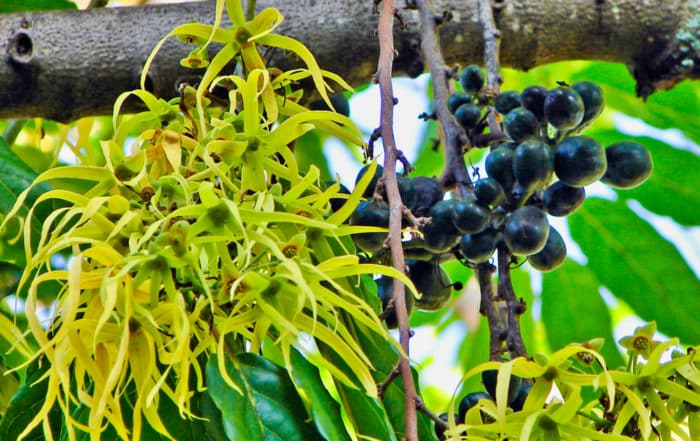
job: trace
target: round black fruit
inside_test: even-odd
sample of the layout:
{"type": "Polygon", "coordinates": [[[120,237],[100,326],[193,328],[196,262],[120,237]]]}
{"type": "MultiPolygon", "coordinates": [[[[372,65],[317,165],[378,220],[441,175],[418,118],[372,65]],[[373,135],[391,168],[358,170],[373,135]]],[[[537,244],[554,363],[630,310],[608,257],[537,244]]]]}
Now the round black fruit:
{"type": "Polygon", "coordinates": [[[480,67],[475,65],[468,65],[462,72],[460,78],[460,83],[464,91],[468,93],[475,94],[480,91],[483,87],[485,82],[484,75],[480,67]]]}
{"type": "MultiPolygon", "coordinates": [[[[329,96],[329,99],[335,111],[340,114],[345,116],[349,116],[350,112],[350,107],[349,102],[346,96],[342,93],[338,93],[329,96]]],[[[309,105],[309,110],[331,110],[327,103],[322,100],[314,100],[309,105]]]]}
{"type": "MultiPolygon", "coordinates": [[[[377,292],[382,304],[382,309],[385,313],[384,319],[386,324],[389,329],[396,329],[398,326],[398,321],[393,303],[389,306],[393,296],[393,278],[382,276],[376,280],[377,288],[377,292]],[[392,308],[387,312],[387,308],[392,308]]],[[[414,306],[414,297],[406,290],[405,295],[406,307],[409,318],[414,306]]]]}
{"type": "MultiPolygon", "coordinates": [[[[444,426],[436,423],[434,427],[435,434],[439,441],[443,441],[446,439],[445,434],[445,430],[444,426]]],[[[448,423],[448,413],[441,413],[438,418],[445,423],[448,423]]],[[[460,424],[464,421],[460,421],[458,415],[453,416],[457,424],[460,424]]]]}
{"type": "Polygon", "coordinates": [[[518,184],[527,192],[533,191],[546,186],[552,180],[553,164],[551,149],[546,143],[537,138],[530,138],[523,142],[516,148],[513,159],[513,174],[518,184]]]}
{"type": "Polygon", "coordinates": [[[458,414],[460,423],[465,421],[467,412],[477,404],[481,400],[488,400],[493,401],[493,397],[486,392],[471,392],[466,395],[460,400],[458,408],[458,414]]]}
{"type": "MultiPolygon", "coordinates": [[[[490,370],[482,371],[482,382],[489,395],[495,400],[496,398],[497,382],[498,370],[490,370]]],[[[522,378],[517,376],[511,375],[509,379],[508,396],[507,402],[510,404],[516,396],[522,384],[522,378]]]]}
{"type": "Polygon", "coordinates": [[[490,214],[488,210],[481,206],[470,200],[458,200],[451,203],[451,219],[454,226],[462,234],[478,233],[482,231],[488,226],[490,218],[490,214]]]}
{"type": "Polygon", "coordinates": [[[607,167],[607,161],[604,147],[594,139],[586,136],[573,136],[563,139],[554,149],[554,170],[558,178],[564,183],[573,187],[582,187],[593,183],[601,178],[605,172],[607,167]]]}
{"type": "Polygon", "coordinates": [[[583,126],[587,125],[601,113],[604,106],[604,100],[601,88],[595,83],[588,81],[582,81],[574,84],[572,87],[581,97],[584,105],[584,114],[580,125],[583,126]]]}
{"type": "Polygon", "coordinates": [[[572,187],[566,184],[561,181],[557,181],[546,189],[543,196],[543,202],[545,210],[551,215],[560,217],[567,216],[572,213],[581,206],[584,201],[586,193],[584,187],[572,187]]]}
{"type": "Polygon", "coordinates": [[[535,115],[528,110],[521,107],[517,107],[508,113],[505,118],[504,124],[505,130],[511,139],[518,143],[537,134],[538,128],[538,121],[535,115]]]}
{"type": "Polygon", "coordinates": [[[413,282],[416,288],[423,296],[419,299],[415,299],[415,305],[418,309],[430,311],[435,311],[444,307],[449,301],[451,297],[453,285],[444,269],[440,265],[433,261],[416,261],[408,263],[409,276],[413,282]]]}
{"type": "Polygon", "coordinates": [[[455,244],[458,239],[458,232],[452,221],[452,205],[457,201],[453,200],[441,200],[431,207],[427,214],[431,218],[431,222],[424,226],[422,229],[424,245],[425,249],[434,253],[441,253],[449,251],[455,244]]]}
{"type": "Polygon", "coordinates": [[[532,388],[532,383],[523,383],[519,389],[515,397],[510,404],[510,407],[516,412],[520,411],[523,407],[526,399],[529,393],[532,388]]]}
{"type": "Polygon", "coordinates": [[[470,95],[462,92],[455,92],[448,97],[447,102],[447,106],[449,110],[454,115],[457,109],[457,108],[463,104],[472,103],[474,99],[470,95]]]}
{"type": "Polygon", "coordinates": [[[564,261],[567,255],[567,251],[565,243],[561,236],[556,229],[550,226],[548,237],[544,247],[538,253],[528,256],[528,261],[533,268],[542,271],[550,271],[560,266],[564,261]]]}
{"type": "Polygon", "coordinates": [[[411,179],[411,184],[410,189],[412,193],[405,202],[411,211],[416,216],[424,216],[429,212],[430,208],[443,199],[444,193],[438,182],[435,178],[422,176],[418,176],[411,179]]]}
{"type": "Polygon", "coordinates": [[[482,178],[476,181],[474,185],[474,195],[475,193],[477,203],[485,207],[496,206],[500,204],[505,198],[505,193],[503,188],[499,182],[495,179],[490,177],[482,178]]]}
{"type": "Polygon", "coordinates": [[[530,86],[523,90],[521,97],[522,107],[523,107],[531,111],[540,121],[544,121],[544,104],[547,93],[547,89],[541,86],[530,86]]]}
{"type": "Polygon", "coordinates": [[[623,141],[607,147],[606,151],[606,155],[608,166],[606,173],[602,177],[601,181],[613,187],[625,189],[636,187],[645,181],[649,176],[653,168],[653,164],[652,159],[648,151],[643,145],[630,141],[623,141]]]}
{"type": "Polygon", "coordinates": [[[515,91],[506,91],[501,93],[494,99],[494,107],[496,111],[503,115],[507,114],[514,109],[521,106],[521,96],[519,92],[515,91]]]}
{"type": "Polygon", "coordinates": [[[461,254],[468,260],[475,263],[480,263],[488,261],[495,251],[498,241],[498,237],[496,231],[490,228],[488,228],[480,233],[472,234],[466,234],[461,237],[459,245],[461,254]]]}
{"type": "MultiPolygon", "coordinates": [[[[381,165],[377,165],[373,176],[370,182],[364,191],[362,195],[366,198],[372,197],[375,190],[377,184],[383,172],[383,168],[381,165]]],[[[360,180],[368,171],[370,165],[369,164],[362,167],[359,172],[355,180],[355,185],[356,187],[360,180]]]]}
{"type": "Polygon", "coordinates": [[[505,243],[513,254],[522,255],[531,255],[540,251],[545,245],[550,228],[545,213],[537,207],[531,206],[526,206],[517,209],[509,215],[505,222],[504,237],[505,243]]]}
{"type": "Polygon", "coordinates": [[[579,94],[573,88],[560,86],[549,91],[546,96],[544,104],[544,113],[547,120],[551,125],[560,130],[567,130],[576,127],[582,120],[584,113],[584,104],[579,94]]]}
{"type": "MultiPolygon", "coordinates": [[[[334,197],[329,199],[330,204],[331,206],[331,210],[334,212],[338,211],[344,204],[347,200],[347,198],[334,197]]],[[[350,190],[346,186],[341,183],[339,183],[340,188],[337,194],[342,195],[350,195],[350,190]]],[[[328,182],[326,185],[328,188],[336,182],[328,182]]]]}
{"type": "MultiPolygon", "coordinates": [[[[389,223],[389,211],[388,207],[384,202],[380,205],[374,205],[369,201],[363,201],[357,206],[350,219],[350,225],[388,227],[389,223]]],[[[363,250],[367,252],[374,252],[378,250],[382,247],[388,233],[378,232],[376,233],[364,233],[354,234],[352,238],[356,245],[363,250]]]]}
{"type": "Polygon", "coordinates": [[[508,146],[502,144],[502,145],[490,152],[486,158],[485,163],[486,170],[489,177],[497,180],[501,185],[505,191],[510,191],[514,184],[515,180],[513,172],[513,159],[516,152],[508,146]]]}
{"type": "Polygon", "coordinates": [[[459,106],[454,113],[457,120],[463,128],[469,130],[475,127],[479,121],[481,117],[481,109],[477,105],[470,103],[466,103],[459,106]]]}

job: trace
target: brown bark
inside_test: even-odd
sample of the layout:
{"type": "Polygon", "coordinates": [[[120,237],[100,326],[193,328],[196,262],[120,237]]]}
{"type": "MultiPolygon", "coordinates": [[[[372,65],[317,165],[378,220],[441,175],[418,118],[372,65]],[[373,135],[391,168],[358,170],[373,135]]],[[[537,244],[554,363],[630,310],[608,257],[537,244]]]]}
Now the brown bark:
{"type": "MultiPolygon", "coordinates": [[[[40,116],[67,122],[85,115],[111,113],[113,101],[120,92],[137,87],[140,70],[146,57],[159,39],[178,24],[194,20],[212,23],[213,4],[206,2],[133,8],[10,14],[0,16],[0,119],[40,116]]],[[[644,97],[657,88],[666,88],[685,78],[700,78],[700,0],[639,1],[635,0],[494,0],[496,24],[501,33],[501,65],[524,70],[553,61],[577,59],[604,60],[625,63],[638,79],[638,93],[644,97]]],[[[343,0],[258,0],[258,8],[278,7],[287,18],[278,31],[300,40],[310,48],[323,68],[339,73],[355,86],[368,82],[375,70],[378,53],[376,30],[377,17],[371,13],[371,3],[343,0]]],[[[440,35],[446,63],[481,63],[483,59],[482,29],[477,17],[477,0],[435,0],[435,11],[451,11],[453,19],[440,27],[440,35]]],[[[162,97],[174,97],[178,78],[193,74],[178,65],[191,48],[174,40],[163,48],[152,69],[150,79],[153,90],[162,97]]],[[[415,72],[420,65],[420,27],[417,10],[399,9],[404,28],[397,31],[395,44],[398,54],[394,69],[395,73],[415,72]]],[[[273,63],[285,69],[292,63],[280,50],[271,55],[273,63]]]]}

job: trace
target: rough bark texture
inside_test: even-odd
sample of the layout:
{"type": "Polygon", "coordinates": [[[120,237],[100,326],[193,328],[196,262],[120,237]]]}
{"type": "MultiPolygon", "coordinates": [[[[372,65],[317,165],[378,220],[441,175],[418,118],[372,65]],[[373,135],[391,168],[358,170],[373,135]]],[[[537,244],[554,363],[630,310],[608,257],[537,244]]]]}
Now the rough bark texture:
{"type": "MultiPolygon", "coordinates": [[[[138,87],[139,73],[144,61],[159,39],[178,24],[194,20],[211,23],[214,19],[212,2],[115,9],[12,14],[0,15],[0,118],[40,116],[67,122],[85,115],[110,113],[113,101],[120,92],[138,87]]],[[[645,97],[658,88],[666,88],[685,78],[700,78],[700,0],[504,0],[493,1],[497,26],[501,31],[501,65],[525,70],[552,61],[579,59],[616,61],[628,65],[638,81],[638,93],[645,97]]],[[[371,13],[372,3],[343,0],[258,0],[258,8],[278,7],[287,18],[278,31],[300,40],[310,48],[323,68],[339,73],[355,86],[370,81],[378,55],[376,36],[377,17],[371,13]]],[[[447,63],[481,63],[483,55],[482,30],[477,17],[477,0],[435,0],[436,11],[451,11],[453,19],[441,26],[440,33],[447,63]]],[[[161,97],[174,97],[179,79],[194,72],[180,67],[178,61],[192,48],[174,40],[164,46],[150,73],[150,86],[161,97]]],[[[397,31],[395,44],[398,54],[394,68],[396,73],[418,74],[421,70],[418,11],[399,9],[403,29],[397,31]]],[[[278,50],[271,55],[274,64],[284,68],[296,62],[278,50]]]]}

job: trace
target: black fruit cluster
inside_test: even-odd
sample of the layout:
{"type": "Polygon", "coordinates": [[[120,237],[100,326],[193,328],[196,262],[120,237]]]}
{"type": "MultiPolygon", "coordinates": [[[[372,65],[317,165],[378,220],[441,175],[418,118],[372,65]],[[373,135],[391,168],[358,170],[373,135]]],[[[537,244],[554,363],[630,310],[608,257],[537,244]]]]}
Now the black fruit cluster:
{"type": "MultiPolygon", "coordinates": [[[[482,373],[482,383],[486,391],[477,391],[468,393],[459,401],[458,408],[458,413],[453,416],[457,425],[464,423],[468,412],[482,400],[487,400],[495,402],[496,398],[497,378],[498,370],[487,370],[482,373]]],[[[525,401],[532,387],[532,383],[517,376],[511,376],[509,380],[507,405],[515,412],[522,410],[525,401]]],[[[435,429],[436,435],[440,441],[445,440],[444,430],[441,426],[436,424],[435,429]]],[[[439,416],[443,421],[447,421],[447,413],[444,413],[439,416]]],[[[488,420],[489,416],[482,413],[482,420],[488,420]]]]}
{"type": "MultiPolygon", "coordinates": [[[[468,66],[461,74],[460,81],[463,91],[452,94],[446,103],[459,123],[472,135],[487,128],[482,115],[491,104],[501,123],[505,138],[493,144],[485,162],[486,177],[482,177],[474,183],[474,200],[459,203],[480,207],[487,221],[470,224],[475,228],[470,231],[460,229],[458,252],[470,263],[479,263],[489,260],[500,243],[504,243],[514,255],[525,256],[532,266],[543,271],[549,271],[560,265],[566,257],[566,247],[560,234],[549,225],[547,216],[566,216],[574,212],[585,200],[585,187],[599,180],[619,189],[636,187],[647,179],[652,169],[652,161],[646,147],[628,140],[605,147],[595,139],[580,134],[603,111],[604,101],[602,91],[595,83],[584,81],[569,85],[562,83],[551,89],[535,85],[521,91],[504,91],[492,99],[484,87],[483,74],[478,66],[468,66]]],[[[476,210],[470,210],[475,220],[476,210]]]]}

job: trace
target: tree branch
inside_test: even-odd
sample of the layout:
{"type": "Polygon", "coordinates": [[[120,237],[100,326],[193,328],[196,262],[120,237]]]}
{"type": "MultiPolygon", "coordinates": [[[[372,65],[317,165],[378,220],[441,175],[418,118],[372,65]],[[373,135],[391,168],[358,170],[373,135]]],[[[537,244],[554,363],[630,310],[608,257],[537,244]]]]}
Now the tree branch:
{"type": "MultiPolygon", "coordinates": [[[[213,3],[205,2],[171,5],[155,5],[138,8],[101,8],[83,11],[51,11],[0,15],[0,55],[0,118],[44,117],[66,122],[87,115],[110,113],[115,99],[121,92],[138,87],[138,76],[146,58],[159,39],[179,24],[194,20],[207,23],[213,23],[213,3]]],[[[668,88],[684,78],[700,78],[700,56],[696,44],[700,30],[700,0],[670,0],[662,2],[641,2],[633,0],[577,1],[553,0],[509,0],[497,14],[496,23],[501,32],[501,62],[503,66],[526,70],[545,63],[574,59],[592,59],[626,63],[638,81],[637,92],[644,97],[657,88],[668,88]]],[[[277,31],[304,42],[314,54],[322,67],[340,74],[353,85],[366,84],[374,72],[378,51],[375,32],[377,19],[353,2],[337,0],[292,2],[281,0],[258,0],[256,8],[278,7],[287,18],[277,31]]],[[[435,0],[434,11],[450,11],[453,19],[442,24],[439,35],[446,63],[480,63],[484,52],[481,24],[474,17],[478,0],[435,0]]],[[[185,57],[191,48],[174,40],[164,46],[151,71],[150,84],[155,93],[164,98],[176,97],[178,79],[198,72],[179,67],[178,60],[185,57]]],[[[416,46],[421,40],[419,12],[406,10],[402,15],[404,27],[397,35],[395,46],[398,53],[393,69],[395,73],[416,71],[416,46]]],[[[285,69],[299,63],[280,51],[271,56],[271,63],[285,69]]]]}
{"type": "MultiPolygon", "coordinates": [[[[377,70],[375,76],[380,88],[380,127],[384,156],[384,171],[382,177],[390,209],[389,230],[389,242],[393,267],[405,274],[405,264],[401,239],[401,226],[403,211],[403,204],[399,192],[396,174],[396,164],[398,157],[393,129],[393,108],[395,104],[392,83],[392,67],[394,56],[394,45],[393,26],[395,11],[394,0],[382,0],[378,26],[378,33],[380,49],[377,70]]],[[[405,397],[405,436],[407,441],[418,441],[416,405],[417,394],[409,362],[409,347],[410,333],[404,283],[397,279],[393,279],[393,299],[399,330],[399,338],[403,353],[399,355],[399,369],[403,382],[405,397]]]]}

